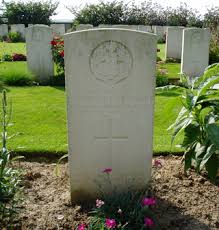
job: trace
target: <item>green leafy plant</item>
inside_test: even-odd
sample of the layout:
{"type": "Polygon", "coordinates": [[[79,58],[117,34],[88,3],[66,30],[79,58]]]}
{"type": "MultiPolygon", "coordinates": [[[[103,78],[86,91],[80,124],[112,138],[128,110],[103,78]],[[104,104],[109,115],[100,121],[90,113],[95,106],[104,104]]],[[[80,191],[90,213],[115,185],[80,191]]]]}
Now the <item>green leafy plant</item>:
{"type": "Polygon", "coordinates": [[[158,69],[156,76],[156,87],[159,87],[164,86],[169,84],[168,73],[166,69],[158,69]]]}
{"type": "Polygon", "coordinates": [[[18,42],[22,42],[23,40],[23,39],[20,33],[18,32],[10,32],[9,31],[8,36],[11,42],[15,43],[18,42]]]}
{"type": "Polygon", "coordinates": [[[54,38],[51,42],[52,49],[53,59],[56,64],[56,70],[59,76],[60,75],[64,75],[64,70],[65,72],[64,65],[64,42],[63,38],[59,37],[54,37],[54,38]]]}
{"type": "Polygon", "coordinates": [[[32,85],[34,80],[34,76],[28,70],[25,72],[21,69],[17,69],[17,71],[16,71],[13,69],[12,69],[9,68],[4,71],[4,74],[0,75],[0,81],[2,81],[5,85],[14,86],[23,86],[32,85]]]}
{"type": "Polygon", "coordinates": [[[12,60],[12,55],[8,54],[4,54],[2,57],[2,61],[12,61],[13,59],[12,60]]]}
{"type": "Polygon", "coordinates": [[[10,224],[10,221],[14,214],[16,209],[15,207],[19,199],[18,195],[20,190],[20,172],[10,166],[11,160],[11,154],[8,150],[6,145],[7,143],[7,128],[10,124],[11,112],[11,106],[8,110],[8,107],[6,95],[6,91],[4,89],[2,95],[2,149],[0,155],[0,228],[2,223],[3,224],[8,221],[10,224]]]}
{"type": "Polygon", "coordinates": [[[95,206],[91,212],[90,220],[88,226],[84,224],[80,224],[77,229],[90,230],[104,230],[108,229],[127,230],[132,230],[136,229],[140,230],[147,229],[155,229],[157,226],[153,213],[153,209],[156,204],[156,199],[148,195],[148,191],[136,191],[127,183],[127,192],[119,192],[115,186],[113,186],[110,175],[112,171],[112,168],[107,168],[102,171],[103,174],[100,181],[96,181],[101,195],[101,199],[97,199],[95,206]],[[104,191],[103,187],[108,188],[104,191]]]}
{"type": "Polygon", "coordinates": [[[217,31],[212,31],[211,36],[210,44],[209,55],[209,63],[212,64],[219,62],[219,32],[217,31]]]}
{"type": "Polygon", "coordinates": [[[183,106],[174,124],[169,127],[169,129],[173,129],[172,144],[179,132],[184,131],[184,139],[182,145],[185,148],[184,163],[185,172],[193,166],[199,174],[204,167],[208,172],[208,176],[213,180],[216,178],[219,167],[219,133],[219,91],[213,89],[213,86],[219,82],[219,64],[215,64],[208,67],[203,76],[199,78],[191,79],[183,75],[182,80],[183,84],[186,88],[184,93],[181,98],[183,106]]]}

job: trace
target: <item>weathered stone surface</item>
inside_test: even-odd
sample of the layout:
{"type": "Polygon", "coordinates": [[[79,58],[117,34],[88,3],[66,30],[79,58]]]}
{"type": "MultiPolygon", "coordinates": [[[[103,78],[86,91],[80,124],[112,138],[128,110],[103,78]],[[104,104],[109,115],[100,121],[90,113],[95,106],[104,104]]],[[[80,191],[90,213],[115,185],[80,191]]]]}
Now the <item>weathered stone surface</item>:
{"type": "Polygon", "coordinates": [[[3,36],[8,35],[8,25],[6,24],[0,24],[0,36],[3,36]]]}
{"type": "Polygon", "coordinates": [[[151,26],[141,25],[139,25],[138,28],[139,32],[140,31],[146,32],[153,33],[153,30],[151,26]]]}
{"type": "Polygon", "coordinates": [[[36,25],[26,28],[26,41],[27,57],[27,61],[28,67],[33,74],[34,72],[34,74],[41,84],[47,84],[50,80],[51,78],[54,74],[54,65],[52,57],[51,45],[50,43],[53,39],[52,30],[53,29],[48,26],[44,25],[36,25]]]}
{"type": "Polygon", "coordinates": [[[182,39],[183,31],[184,27],[168,27],[167,29],[166,46],[166,59],[169,58],[181,59],[182,49],[182,39]]]}
{"type": "Polygon", "coordinates": [[[105,168],[112,168],[112,172],[110,176],[112,184],[120,191],[127,190],[127,186],[131,186],[134,189],[141,189],[145,187],[150,178],[151,173],[153,120],[154,95],[155,81],[156,57],[157,39],[155,35],[147,33],[131,30],[113,29],[96,29],[84,31],[76,32],[64,35],[65,45],[65,59],[68,123],[69,156],[70,170],[71,192],[72,202],[81,202],[89,199],[98,197],[98,191],[97,181],[101,182],[104,190],[110,189],[106,181],[102,181],[102,170],[105,168]]]}
{"type": "Polygon", "coordinates": [[[53,32],[59,35],[64,35],[66,32],[65,28],[65,24],[51,24],[50,26],[53,30],[53,32]]]}
{"type": "Polygon", "coordinates": [[[20,33],[23,39],[25,39],[25,25],[23,24],[12,24],[11,26],[10,24],[11,30],[11,32],[16,32],[20,33]]]}
{"type": "Polygon", "coordinates": [[[210,29],[190,28],[188,29],[184,29],[183,34],[183,41],[181,69],[181,73],[183,73],[191,77],[197,77],[203,74],[205,69],[208,65],[209,61],[209,53],[210,33],[210,29]]]}
{"type": "Polygon", "coordinates": [[[165,29],[167,29],[163,26],[154,26],[153,29],[154,29],[154,33],[157,35],[158,39],[163,39],[165,35],[165,29]]]}
{"type": "Polygon", "coordinates": [[[80,25],[76,26],[76,31],[85,30],[89,29],[93,29],[93,25],[89,24],[78,24],[80,25]]]}

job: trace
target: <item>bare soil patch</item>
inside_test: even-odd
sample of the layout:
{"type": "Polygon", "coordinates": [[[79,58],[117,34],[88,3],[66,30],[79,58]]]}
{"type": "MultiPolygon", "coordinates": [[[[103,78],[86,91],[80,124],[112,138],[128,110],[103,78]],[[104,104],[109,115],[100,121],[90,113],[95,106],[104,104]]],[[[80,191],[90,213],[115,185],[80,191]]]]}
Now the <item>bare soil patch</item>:
{"type": "MultiPolygon", "coordinates": [[[[151,185],[151,189],[158,202],[154,210],[156,217],[161,229],[176,230],[214,230],[219,229],[219,190],[218,181],[215,185],[211,183],[203,177],[197,175],[192,171],[186,177],[182,172],[181,157],[176,157],[170,156],[168,157],[158,157],[155,159],[161,159],[163,167],[159,169],[153,169],[151,185]]],[[[68,164],[62,164],[60,167],[61,173],[59,177],[55,176],[54,170],[56,165],[50,163],[22,162],[18,164],[24,171],[24,198],[21,205],[21,209],[13,224],[13,229],[34,230],[76,229],[78,223],[86,222],[88,218],[87,211],[83,210],[83,207],[77,206],[71,206],[70,201],[69,185],[68,164]]],[[[9,229],[7,226],[5,229],[9,229]]]]}

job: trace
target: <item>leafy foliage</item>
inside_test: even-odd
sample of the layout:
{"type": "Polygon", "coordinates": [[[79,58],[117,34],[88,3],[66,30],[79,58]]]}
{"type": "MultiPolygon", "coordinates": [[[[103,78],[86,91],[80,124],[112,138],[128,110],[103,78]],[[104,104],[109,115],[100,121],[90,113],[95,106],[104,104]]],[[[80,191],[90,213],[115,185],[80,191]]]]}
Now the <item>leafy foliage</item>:
{"type": "Polygon", "coordinates": [[[159,87],[163,86],[168,85],[169,81],[167,71],[164,69],[160,69],[157,71],[156,78],[156,86],[159,87]]]}
{"type": "Polygon", "coordinates": [[[12,55],[8,54],[4,54],[2,57],[2,61],[12,61],[12,55]]]}
{"type": "Polygon", "coordinates": [[[110,227],[107,223],[110,219],[114,225],[111,225],[112,228],[123,230],[131,230],[136,229],[140,230],[147,229],[147,224],[145,220],[146,218],[150,220],[151,224],[155,228],[156,224],[154,220],[153,207],[156,203],[156,199],[146,196],[150,195],[145,191],[138,191],[137,193],[127,181],[127,192],[118,192],[116,187],[113,186],[111,181],[110,172],[106,171],[102,182],[98,181],[99,185],[99,189],[103,200],[96,199],[96,207],[92,210],[91,214],[90,223],[88,227],[89,230],[109,229],[110,227]],[[107,191],[103,191],[103,187],[108,187],[107,191]]]}
{"type": "Polygon", "coordinates": [[[64,64],[64,42],[63,38],[59,37],[54,37],[53,41],[51,41],[52,50],[53,58],[54,61],[56,65],[56,70],[59,77],[64,78],[65,67],[64,64]]]}
{"type": "Polygon", "coordinates": [[[49,18],[54,15],[55,15],[55,10],[56,10],[58,6],[58,2],[54,3],[50,0],[42,2],[43,1],[37,1],[21,2],[23,1],[16,2],[12,1],[5,4],[6,8],[4,15],[8,20],[9,25],[10,24],[26,24],[24,25],[31,24],[50,24],[50,20],[49,18]]]}
{"type": "Polygon", "coordinates": [[[7,149],[6,145],[7,141],[7,126],[10,124],[11,110],[10,108],[8,112],[8,108],[6,95],[6,91],[4,90],[3,89],[2,104],[2,150],[0,154],[0,221],[0,226],[1,228],[1,223],[3,223],[8,220],[9,220],[9,224],[11,218],[15,211],[15,206],[18,200],[18,199],[17,195],[20,190],[20,172],[17,170],[10,167],[10,163],[11,161],[10,157],[10,153],[7,149]]]}
{"type": "Polygon", "coordinates": [[[213,30],[217,30],[217,26],[219,25],[219,7],[214,7],[216,6],[209,8],[208,7],[207,12],[204,16],[204,24],[206,27],[210,27],[212,31],[213,30]]]}
{"type": "Polygon", "coordinates": [[[16,43],[17,42],[22,42],[23,40],[23,39],[20,33],[18,32],[9,32],[8,35],[8,39],[9,37],[10,42],[16,43]]]}
{"type": "Polygon", "coordinates": [[[210,46],[209,53],[209,63],[212,64],[219,62],[219,32],[217,31],[212,31],[211,36],[210,46]]]}
{"type": "Polygon", "coordinates": [[[218,139],[219,133],[219,94],[218,90],[211,89],[215,84],[219,83],[219,64],[215,64],[207,68],[203,76],[199,78],[191,79],[185,76],[182,76],[182,80],[183,84],[186,88],[184,94],[181,98],[183,106],[175,122],[169,129],[173,129],[172,143],[177,135],[184,130],[185,135],[182,145],[185,149],[185,153],[184,157],[185,161],[185,171],[194,166],[198,173],[205,167],[211,180],[216,178],[219,167],[219,143],[218,139]]]}
{"type": "Polygon", "coordinates": [[[187,5],[182,3],[176,8],[164,7],[161,5],[150,0],[145,1],[140,4],[129,3],[125,3],[122,1],[116,1],[111,2],[104,2],[102,1],[97,4],[86,4],[84,8],[68,7],[68,9],[75,15],[74,24],[91,24],[97,26],[100,24],[116,24],[149,25],[154,25],[185,26],[190,26],[203,27],[203,22],[199,12],[191,8],[187,5]]]}

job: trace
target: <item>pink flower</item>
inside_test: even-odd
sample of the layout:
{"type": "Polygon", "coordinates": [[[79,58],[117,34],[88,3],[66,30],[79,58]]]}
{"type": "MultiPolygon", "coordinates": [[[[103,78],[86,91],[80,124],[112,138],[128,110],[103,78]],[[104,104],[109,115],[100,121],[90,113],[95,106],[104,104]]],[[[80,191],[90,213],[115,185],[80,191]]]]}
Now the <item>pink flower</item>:
{"type": "Polygon", "coordinates": [[[108,229],[112,229],[115,228],[117,224],[116,223],[115,219],[106,219],[105,224],[108,229]]]}
{"type": "Polygon", "coordinates": [[[109,174],[110,173],[112,172],[112,168],[106,168],[101,172],[109,174]]]}
{"type": "Polygon", "coordinates": [[[79,230],[86,230],[86,225],[84,224],[79,224],[78,228],[76,229],[79,230]]]}
{"type": "Polygon", "coordinates": [[[142,201],[143,206],[151,206],[156,204],[156,200],[153,198],[144,198],[142,201]]]}
{"type": "Polygon", "coordinates": [[[155,159],[153,163],[154,166],[156,167],[160,167],[160,169],[163,165],[162,166],[162,161],[157,159],[155,159]]]}
{"type": "Polygon", "coordinates": [[[154,221],[150,218],[146,217],[144,220],[144,224],[145,226],[150,228],[154,226],[154,221]]]}
{"type": "Polygon", "coordinates": [[[97,199],[96,202],[96,207],[99,208],[100,208],[105,204],[104,201],[97,199]]]}

